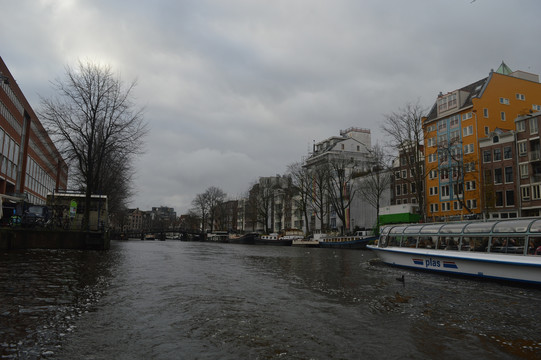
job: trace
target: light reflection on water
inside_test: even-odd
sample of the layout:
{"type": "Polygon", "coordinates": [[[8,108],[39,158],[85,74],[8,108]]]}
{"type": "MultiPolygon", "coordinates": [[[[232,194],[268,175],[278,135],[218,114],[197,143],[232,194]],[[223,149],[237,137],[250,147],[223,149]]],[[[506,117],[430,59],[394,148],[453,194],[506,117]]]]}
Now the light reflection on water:
{"type": "Polygon", "coordinates": [[[113,243],[111,250],[105,252],[55,251],[48,250],[0,253],[0,354],[6,358],[117,359],[271,359],[278,358],[297,359],[406,358],[461,358],[474,356],[488,359],[541,358],[541,328],[539,324],[540,290],[408,271],[384,266],[368,251],[320,249],[204,243],[126,241],[113,243]],[[405,284],[395,279],[405,273],[405,284]]]}

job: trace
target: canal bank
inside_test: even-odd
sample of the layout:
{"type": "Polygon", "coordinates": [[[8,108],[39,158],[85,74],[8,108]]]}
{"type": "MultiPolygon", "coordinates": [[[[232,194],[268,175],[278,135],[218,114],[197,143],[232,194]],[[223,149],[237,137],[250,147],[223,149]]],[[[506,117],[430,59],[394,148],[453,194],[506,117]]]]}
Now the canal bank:
{"type": "Polygon", "coordinates": [[[110,248],[110,239],[108,233],[104,232],[94,231],[53,230],[37,229],[10,229],[0,229],[0,250],[42,249],[69,249],[92,250],[106,250],[110,248]]]}

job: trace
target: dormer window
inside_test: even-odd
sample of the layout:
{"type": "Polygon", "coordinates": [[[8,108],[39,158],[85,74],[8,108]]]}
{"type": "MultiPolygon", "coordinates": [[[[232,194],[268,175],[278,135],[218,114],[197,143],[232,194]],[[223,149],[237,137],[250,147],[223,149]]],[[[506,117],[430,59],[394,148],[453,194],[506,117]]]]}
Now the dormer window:
{"type": "Polygon", "coordinates": [[[438,108],[439,112],[443,112],[451,109],[456,107],[457,105],[457,95],[456,93],[452,93],[447,95],[443,96],[438,99],[438,108]]]}

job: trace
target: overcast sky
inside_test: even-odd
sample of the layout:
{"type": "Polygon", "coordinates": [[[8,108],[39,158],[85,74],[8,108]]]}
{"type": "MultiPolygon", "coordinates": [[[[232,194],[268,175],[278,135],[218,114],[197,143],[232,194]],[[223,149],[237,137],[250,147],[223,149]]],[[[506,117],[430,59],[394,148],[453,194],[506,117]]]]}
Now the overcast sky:
{"type": "Polygon", "coordinates": [[[242,196],[259,177],[286,173],[288,164],[299,161],[308,154],[313,141],[321,141],[351,126],[369,128],[372,132],[372,143],[384,142],[380,127],[385,115],[418,100],[425,108],[432,105],[438,93],[451,91],[485,77],[503,61],[513,69],[541,74],[541,3],[537,0],[369,1],[353,0],[57,0],[0,0],[0,54],[34,109],[39,111],[39,97],[51,97],[50,81],[64,77],[66,65],[74,66],[78,59],[108,64],[127,83],[137,79],[136,95],[138,106],[143,107],[150,131],[146,141],[146,153],[136,160],[135,196],[129,206],[147,210],[154,206],[171,206],[180,214],[188,210],[194,197],[211,186],[220,187],[232,199],[242,196]]]}

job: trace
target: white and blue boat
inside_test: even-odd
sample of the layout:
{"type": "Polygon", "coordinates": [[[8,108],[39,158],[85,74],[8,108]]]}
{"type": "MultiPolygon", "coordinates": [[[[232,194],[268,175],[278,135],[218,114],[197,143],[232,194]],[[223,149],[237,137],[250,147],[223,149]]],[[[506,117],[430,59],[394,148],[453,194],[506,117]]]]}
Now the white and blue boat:
{"type": "Polygon", "coordinates": [[[541,218],[518,218],[510,220],[500,220],[428,224],[411,224],[391,225],[383,227],[377,245],[369,245],[368,248],[376,252],[379,258],[386,264],[413,269],[424,270],[450,274],[463,275],[541,285],[541,218]]]}

